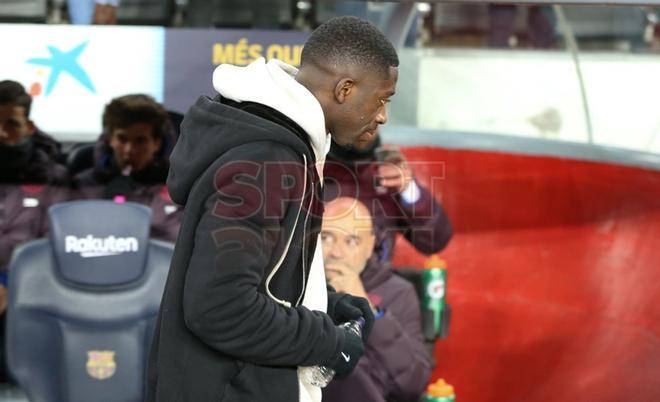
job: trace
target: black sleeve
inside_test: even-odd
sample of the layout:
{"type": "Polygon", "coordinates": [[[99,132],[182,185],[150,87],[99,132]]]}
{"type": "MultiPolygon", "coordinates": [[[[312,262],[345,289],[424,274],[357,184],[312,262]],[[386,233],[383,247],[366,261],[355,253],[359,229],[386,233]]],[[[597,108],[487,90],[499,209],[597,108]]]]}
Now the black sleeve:
{"type": "Polygon", "coordinates": [[[264,178],[266,169],[279,169],[278,163],[301,162],[301,158],[287,148],[271,144],[267,145],[254,143],[231,150],[225,158],[232,161],[215,174],[215,191],[208,197],[195,234],[195,244],[185,279],[183,304],[186,326],[208,346],[231,356],[254,364],[291,366],[325,364],[339,354],[343,345],[343,332],[336,328],[329,316],[324,313],[311,311],[304,307],[286,307],[264,293],[263,285],[268,274],[272,270],[271,261],[279,259],[271,256],[282,236],[287,236],[294,227],[282,226],[282,219],[266,213],[265,208],[288,199],[287,208],[299,208],[302,189],[298,186],[284,190],[275,185],[266,191],[264,178]]]}
{"type": "Polygon", "coordinates": [[[453,230],[448,217],[444,209],[427,189],[418,184],[420,192],[420,197],[414,204],[408,204],[402,200],[400,195],[397,197],[402,210],[405,215],[399,223],[403,229],[402,233],[407,240],[419,251],[426,254],[431,254],[440,251],[445,248],[452,236],[453,230]]]}

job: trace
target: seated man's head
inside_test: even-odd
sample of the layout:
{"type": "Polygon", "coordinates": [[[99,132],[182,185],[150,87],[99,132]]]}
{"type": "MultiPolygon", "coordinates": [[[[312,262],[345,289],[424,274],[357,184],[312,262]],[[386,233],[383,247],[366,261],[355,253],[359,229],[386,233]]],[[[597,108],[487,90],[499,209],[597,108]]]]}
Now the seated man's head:
{"type": "Polygon", "coordinates": [[[326,274],[329,283],[338,290],[345,291],[343,281],[349,276],[358,276],[365,268],[369,259],[373,253],[376,239],[372,217],[366,206],[356,199],[347,197],[341,197],[327,203],[323,218],[321,237],[326,274]]]}
{"type": "Polygon", "coordinates": [[[25,142],[35,133],[35,127],[29,116],[32,98],[27,94],[23,86],[15,81],[6,80],[0,82],[0,145],[5,146],[15,146],[25,142]]]}
{"type": "Polygon", "coordinates": [[[153,162],[156,155],[161,150],[168,123],[168,115],[162,106],[149,96],[140,94],[119,97],[114,99],[106,106],[103,116],[103,128],[109,137],[109,144],[112,149],[115,160],[120,169],[137,172],[143,169],[153,162]]]}
{"type": "Polygon", "coordinates": [[[372,24],[354,17],[336,17],[318,27],[306,42],[301,55],[301,67],[295,79],[312,92],[319,102],[324,113],[326,128],[332,135],[333,141],[343,147],[351,148],[355,147],[364,148],[375,136],[379,126],[387,121],[387,105],[390,97],[394,95],[398,74],[399,61],[395,49],[386,37],[372,24]]]}

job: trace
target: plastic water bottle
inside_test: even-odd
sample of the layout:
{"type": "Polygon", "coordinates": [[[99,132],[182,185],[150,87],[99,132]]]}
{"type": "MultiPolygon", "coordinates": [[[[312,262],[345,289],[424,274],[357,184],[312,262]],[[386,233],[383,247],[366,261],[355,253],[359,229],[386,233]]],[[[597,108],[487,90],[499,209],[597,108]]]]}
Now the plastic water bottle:
{"type": "MultiPolygon", "coordinates": [[[[303,367],[300,371],[302,379],[305,383],[322,388],[327,386],[333,378],[336,372],[331,368],[324,366],[313,366],[311,367],[303,367]]],[[[361,316],[358,320],[352,320],[341,324],[338,326],[344,328],[358,336],[362,337],[362,328],[365,322],[361,316]]]]}

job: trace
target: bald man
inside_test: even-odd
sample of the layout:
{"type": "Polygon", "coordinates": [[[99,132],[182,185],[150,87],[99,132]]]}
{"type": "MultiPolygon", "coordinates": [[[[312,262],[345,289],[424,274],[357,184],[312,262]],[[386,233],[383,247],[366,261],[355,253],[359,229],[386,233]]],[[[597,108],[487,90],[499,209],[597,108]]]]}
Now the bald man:
{"type": "Polygon", "coordinates": [[[322,400],[330,402],[353,401],[376,402],[418,400],[429,378],[431,367],[423,341],[419,303],[413,285],[393,273],[390,266],[380,262],[374,253],[374,247],[377,242],[373,220],[366,206],[356,199],[344,197],[333,200],[326,205],[322,226],[321,239],[327,280],[337,291],[367,298],[375,312],[376,320],[370,337],[366,345],[365,354],[354,371],[347,379],[333,381],[324,391],[322,400]]]}

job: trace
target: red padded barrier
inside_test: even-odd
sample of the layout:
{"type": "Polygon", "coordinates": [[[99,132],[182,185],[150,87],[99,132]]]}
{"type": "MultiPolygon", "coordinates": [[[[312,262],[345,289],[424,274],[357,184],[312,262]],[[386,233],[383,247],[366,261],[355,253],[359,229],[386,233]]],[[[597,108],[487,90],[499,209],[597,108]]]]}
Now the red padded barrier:
{"type": "MultiPolygon", "coordinates": [[[[448,262],[448,300],[454,308],[450,336],[436,345],[437,366],[432,379],[442,377],[455,386],[458,401],[481,402],[543,402],[562,400],[591,402],[660,401],[660,207],[660,171],[559,158],[422,147],[403,149],[410,161],[435,163],[415,164],[415,170],[421,182],[433,186],[454,224],[455,236],[441,256],[448,262]]],[[[425,258],[399,239],[394,265],[422,265],[425,258]]]]}

